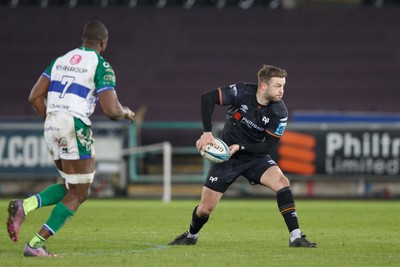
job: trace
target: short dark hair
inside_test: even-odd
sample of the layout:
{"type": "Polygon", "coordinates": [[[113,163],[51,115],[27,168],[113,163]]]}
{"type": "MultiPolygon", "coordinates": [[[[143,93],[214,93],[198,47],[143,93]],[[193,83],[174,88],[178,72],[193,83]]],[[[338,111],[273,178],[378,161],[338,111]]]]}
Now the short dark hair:
{"type": "Polygon", "coordinates": [[[93,20],[86,23],[83,30],[83,34],[82,38],[87,40],[90,41],[100,41],[108,37],[108,31],[105,25],[99,21],[95,20],[93,20]]]}

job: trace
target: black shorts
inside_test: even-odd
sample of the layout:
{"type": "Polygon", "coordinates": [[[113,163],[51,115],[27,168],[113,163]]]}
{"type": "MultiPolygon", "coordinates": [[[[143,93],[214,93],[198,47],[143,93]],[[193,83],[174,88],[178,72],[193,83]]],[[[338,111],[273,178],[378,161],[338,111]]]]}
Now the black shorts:
{"type": "Polygon", "coordinates": [[[251,160],[244,161],[239,159],[232,158],[226,162],[221,163],[217,164],[213,164],[210,168],[208,172],[207,179],[203,185],[215,191],[223,193],[228,189],[231,184],[235,182],[238,177],[243,176],[248,180],[250,184],[260,184],[260,180],[263,173],[269,168],[278,164],[269,156],[257,158],[257,156],[251,160]]]}

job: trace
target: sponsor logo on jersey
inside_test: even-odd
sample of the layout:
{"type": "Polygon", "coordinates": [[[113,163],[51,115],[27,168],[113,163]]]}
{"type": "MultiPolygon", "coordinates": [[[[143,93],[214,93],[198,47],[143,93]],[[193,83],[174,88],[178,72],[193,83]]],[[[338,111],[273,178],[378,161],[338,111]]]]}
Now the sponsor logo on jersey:
{"type": "Polygon", "coordinates": [[[111,75],[104,75],[103,78],[105,81],[110,81],[115,83],[116,81],[116,80],[115,76],[110,74],[111,75]]]}
{"type": "Polygon", "coordinates": [[[68,143],[66,138],[64,137],[60,137],[62,138],[56,138],[55,141],[59,147],[64,148],[68,147],[68,143]]]}
{"type": "Polygon", "coordinates": [[[236,84],[233,84],[229,86],[233,91],[234,96],[237,96],[237,91],[236,84]]]}
{"type": "Polygon", "coordinates": [[[66,110],[70,109],[70,106],[69,105],[57,104],[51,104],[50,103],[49,108],[54,109],[68,109],[66,110]]]}
{"type": "Polygon", "coordinates": [[[264,131],[264,128],[259,126],[254,122],[246,118],[247,117],[242,117],[240,122],[246,125],[250,128],[253,128],[259,131],[264,131]]]}
{"type": "Polygon", "coordinates": [[[55,130],[57,132],[61,130],[61,129],[57,127],[49,126],[50,127],[45,127],[44,130],[45,132],[52,131],[54,132],[55,130]]]}
{"type": "Polygon", "coordinates": [[[275,134],[282,136],[285,130],[287,123],[287,117],[280,119],[281,122],[279,124],[275,132],[275,134]]]}
{"type": "Polygon", "coordinates": [[[72,72],[76,73],[80,73],[84,74],[85,73],[89,71],[85,68],[82,68],[70,66],[64,65],[56,65],[56,70],[59,71],[72,72]]]}
{"type": "Polygon", "coordinates": [[[242,112],[247,112],[248,110],[248,106],[246,105],[241,105],[240,110],[244,111],[242,112]]]}
{"type": "Polygon", "coordinates": [[[239,121],[242,115],[241,116],[240,112],[234,112],[236,113],[232,116],[238,121],[239,121]]]}
{"type": "Polygon", "coordinates": [[[262,120],[266,126],[267,123],[268,124],[270,119],[264,116],[263,116],[262,120]]]}
{"type": "Polygon", "coordinates": [[[75,65],[79,63],[81,61],[82,57],[81,55],[73,55],[70,60],[70,64],[75,65]]]}

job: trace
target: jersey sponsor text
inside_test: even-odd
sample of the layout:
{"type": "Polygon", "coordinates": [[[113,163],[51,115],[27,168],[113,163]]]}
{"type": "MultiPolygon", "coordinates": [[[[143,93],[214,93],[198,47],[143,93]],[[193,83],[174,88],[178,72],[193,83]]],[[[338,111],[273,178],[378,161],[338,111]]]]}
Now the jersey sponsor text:
{"type": "Polygon", "coordinates": [[[82,68],[70,66],[64,65],[56,65],[56,67],[55,67],[57,71],[64,71],[68,72],[81,73],[83,74],[88,72],[89,71],[85,68],[82,68]]]}

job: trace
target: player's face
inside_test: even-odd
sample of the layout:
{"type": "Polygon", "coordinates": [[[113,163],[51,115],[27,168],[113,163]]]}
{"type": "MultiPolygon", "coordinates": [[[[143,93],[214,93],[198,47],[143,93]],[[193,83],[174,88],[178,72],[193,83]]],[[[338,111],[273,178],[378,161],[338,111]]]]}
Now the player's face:
{"type": "Polygon", "coordinates": [[[266,87],[265,96],[267,100],[274,101],[278,101],[282,99],[284,92],[284,86],[286,82],[286,78],[281,78],[275,77],[266,83],[266,87]]]}

